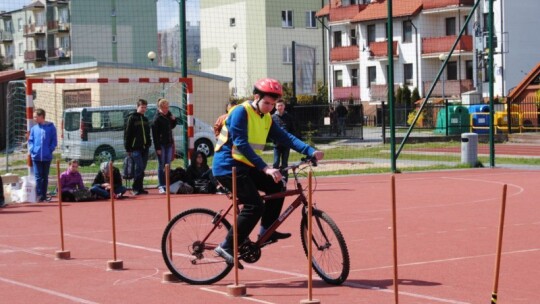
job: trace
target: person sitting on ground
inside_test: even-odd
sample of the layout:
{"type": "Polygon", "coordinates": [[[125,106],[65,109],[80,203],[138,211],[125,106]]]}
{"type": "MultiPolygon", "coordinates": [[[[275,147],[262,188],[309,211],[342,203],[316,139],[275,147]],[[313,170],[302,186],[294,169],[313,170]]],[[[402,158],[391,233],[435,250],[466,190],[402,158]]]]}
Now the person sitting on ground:
{"type": "Polygon", "coordinates": [[[62,201],[67,202],[73,202],[79,200],[76,193],[77,190],[88,190],[85,186],[81,175],[78,170],[79,164],[78,160],[70,160],[68,163],[68,168],[60,176],[61,192],[60,190],[62,201]]]}
{"type": "MultiPolygon", "coordinates": [[[[110,192],[111,186],[110,181],[109,166],[109,162],[103,162],[100,166],[100,170],[97,174],[94,180],[92,188],[89,190],[98,198],[110,199],[110,192]]],[[[124,194],[127,190],[122,184],[122,178],[119,169],[113,166],[114,192],[117,198],[122,198],[124,194]]]]}
{"type": "Polygon", "coordinates": [[[187,174],[187,180],[190,185],[194,188],[196,192],[201,193],[215,193],[215,186],[212,180],[212,173],[207,163],[207,156],[202,152],[198,151],[192,156],[191,163],[188,167],[186,172],[187,174]],[[202,181],[209,181],[204,183],[204,187],[207,189],[198,189],[197,184],[202,181]]]}

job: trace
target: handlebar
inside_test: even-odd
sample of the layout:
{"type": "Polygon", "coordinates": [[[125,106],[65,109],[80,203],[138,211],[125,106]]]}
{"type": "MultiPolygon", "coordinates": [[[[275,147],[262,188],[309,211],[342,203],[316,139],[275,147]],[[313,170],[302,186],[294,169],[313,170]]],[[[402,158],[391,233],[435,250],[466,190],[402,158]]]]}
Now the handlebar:
{"type": "Polygon", "coordinates": [[[294,171],[304,164],[308,164],[314,167],[318,166],[317,165],[317,160],[316,158],[312,156],[311,157],[305,156],[307,157],[300,158],[302,159],[298,162],[282,169],[281,170],[282,174],[285,173],[286,173],[290,170],[294,171]]]}

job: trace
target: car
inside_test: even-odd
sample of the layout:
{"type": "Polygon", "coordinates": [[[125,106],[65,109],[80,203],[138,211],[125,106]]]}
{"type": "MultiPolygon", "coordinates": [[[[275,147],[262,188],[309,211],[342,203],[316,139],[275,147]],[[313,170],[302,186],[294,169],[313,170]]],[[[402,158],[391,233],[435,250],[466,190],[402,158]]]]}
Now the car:
{"type": "MultiPolygon", "coordinates": [[[[80,107],[66,109],[63,114],[62,129],[62,158],[67,160],[76,159],[83,165],[124,158],[126,154],[124,143],[124,129],[128,116],[136,110],[136,105],[125,105],[121,106],[80,107]]],[[[211,126],[194,117],[194,150],[204,152],[208,157],[213,154],[216,139],[211,126]]],[[[181,115],[182,111],[178,106],[171,105],[170,110],[177,120],[177,125],[173,131],[177,154],[182,156],[183,138],[183,120],[186,115],[181,115]]],[[[156,105],[148,105],[145,115],[151,122],[158,111],[156,105]]],[[[150,150],[151,155],[155,153],[153,144],[150,150]]]]}

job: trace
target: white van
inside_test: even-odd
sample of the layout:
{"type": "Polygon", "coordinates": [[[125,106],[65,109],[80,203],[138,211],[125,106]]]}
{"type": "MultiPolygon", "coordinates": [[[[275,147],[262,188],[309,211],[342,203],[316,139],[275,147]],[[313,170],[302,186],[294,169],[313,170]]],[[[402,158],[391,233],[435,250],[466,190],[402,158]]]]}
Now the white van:
{"type": "MultiPolygon", "coordinates": [[[[77,159],[85,165],[110,159],[122,159],[126,154],[124,146],[124,128],[128,115],[137,110],[135,105],[127,105],[123,106],[112,106],[90,107],[71,108],[64,111],[62,126],[62,159],[77,159]]],[[[203,152],[208,156],[212,155],[215,143],[215,136],[212,127],[194,117],[194,140],[195,150],[203,152]]],[[[170,111],[177,119],[177,125],[173,131],[177,153],[181,154],[183,149],[183,116],[179,107],[170,104],[170,111]]],[[[156,113],[157,106],[149,104],[145,115],[151,123],[156,113]]],[[[154,145],[152,144],[150,151],[154,155],[154,145]]]]}

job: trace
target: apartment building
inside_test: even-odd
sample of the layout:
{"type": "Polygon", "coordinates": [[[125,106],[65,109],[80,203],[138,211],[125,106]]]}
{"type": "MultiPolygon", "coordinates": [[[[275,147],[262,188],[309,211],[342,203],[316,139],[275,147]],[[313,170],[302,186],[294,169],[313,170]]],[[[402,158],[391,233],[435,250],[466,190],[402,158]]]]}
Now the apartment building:
{"type": "MultiPolygon", "coordinates": [[[[387,37],[386,25],[387,19],[387,2],[383,0],[332,0],[319,11],[316,16],[329,20],[328,36],[330,66],[329,75],[332,100],[349,99],[368,101],[386,100],[388,74],[387,37]]],[[[396,86],[408,85],[410,89],[417,88],[421,96],[425,96],[430,89],[443,61],[449,56],[449,52],[465,22],[473,10],[476,0],[393,0],[393,44],[394,82],[396,86]]],[[[506,0],[493,0],[495,45],[494,54],[494,96],[504,97],[515,87],[526,73],[540,61],[540,55],[537,51],[540,45],[536,31],[540,23],[535,14],[540,8],[540,2],[533,0],[514,2],[506,0]]],[[[439,80],[434,87],[432,96],[459,100],[464,92],[475,91],[488,97],[487,43],[489,0],[479,0],[478,5],[439,80]]]]}
{"type": "Polygon", "coordinates": [[[322,81],[324,77],[323,44],[322,25],[315,19],[315,14],[321,7],[321,0],[288,1],[284,0],[263,1],[215,0],[200,0],[201,16],[201,71],[229,77],[233,79],[230,84],[231,94],[241,97],[251,95],[253,84],[257,79],[264,77],[270,77],[278,79],[283,82],[292,82],[292,42],[305,45],[315,49],[316,67],[316,80],[322,81]]]}
{"type": "Polygon", "coordinates": [[[148,64],[147,52],[157,50],[157,19],[156,5],[154,1],[137,0],[95,0],[91,1],[77,0],[35,0],[18,10],[0,13],[0,53],[4,58],[4,64],[14,69],[33,69],[48,65],[61,65],[95,61],[140,64],[148,64]]]}

